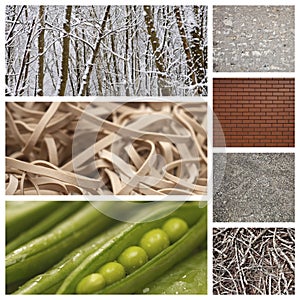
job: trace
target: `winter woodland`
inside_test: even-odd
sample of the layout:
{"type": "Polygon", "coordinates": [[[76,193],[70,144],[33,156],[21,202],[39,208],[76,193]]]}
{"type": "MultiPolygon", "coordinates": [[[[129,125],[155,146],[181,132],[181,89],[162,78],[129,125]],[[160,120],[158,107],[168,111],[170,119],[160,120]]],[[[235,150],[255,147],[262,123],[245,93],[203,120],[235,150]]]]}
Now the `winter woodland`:
{"type": "Polygon", "coordinates": [[[201,6],[51,6],[24,6],[8,5],[6,9],[6,38],[5,42],[6,68],[6,95],[11,96],[151,96],[190,96],[207,95],[207,6],[201,6]]]}

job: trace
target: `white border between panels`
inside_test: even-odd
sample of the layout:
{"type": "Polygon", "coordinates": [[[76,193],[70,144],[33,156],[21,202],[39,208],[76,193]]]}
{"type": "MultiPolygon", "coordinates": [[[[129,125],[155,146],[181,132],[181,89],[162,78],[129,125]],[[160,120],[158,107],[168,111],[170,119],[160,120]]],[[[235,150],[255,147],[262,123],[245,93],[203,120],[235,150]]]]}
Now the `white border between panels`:
{"type": "MultiPolygon", "coordinates": [[[[202,0],[200,4],[209,6],[208,32],[209,44],[208,56],[209,62],[208,78],[209,94],[207,100],[209,106],[212,107],[212,84],[213,78],[295,78],[296,82],[299,80],[299,71],[299,67],[297,55],[295,57],[295,72],[216,72],[212,73],[212,55],[213,51],[212,44],[212,34],[213,30],[212,9],[213,5],[296,5],[295,29],[299,28],[299,1],[293,0],[268,0],[262,1],[255,0],[249,1],[243,0],[237,1],[229,0],[224,2],[224,0],[202,0]]],[[[299,227],[300,209],[299,201],[295,201],[295,212],[296,210],[295,222],[281,223],[257,223],[233,222],[227,223],[213,222],[212,217],[212,211],[213,205],[210,203],[213,192],[212,187],[213,182],[211,182],[208,192],[208,196],[194,196],[188,197],[194,201],[208,201],[208,294],[207,298],[212,295],[212,228],[221,227],[287,227],[295,228],[299,227]]],[[[264,148],[260,147],[252,148],[220,148],[214,147],[208,148],[208,157],[210,160],[208,168],[208,178],[213,177],[212,160],[213,153],[295,153],[295,179],[299,177],[299,156],[300,138],[295,137],[295,148],[264,148]]],[[[2,108],[2,120],[5,120],[5,102],[18,101],[81,101],[85,102],[92,101],[97,98],[101,101],[101,97],[9,97],[4,97],[4,79],[0,83],[2,99],[0,108],[2,108]]],[[[134,1],[112,0],[103,0],[100,2],[93,0],[86,0],[83,5],[105,5],[109,4],[114,5],[140,5],[149,4],[147,0],[134,1]]],[[[0,178],[1,182],[1,195],[7,200],[19,200],[28,201],[36,196],[5,196],[4,172],[1,172],[0,178]]],[[[66,201],[87,200],[79,198],[83,196],[39,196],[39,200],[51,200],[66,201]]],[[[43,0],[37,4],[62,5],[70,4],[75,5],[82,5],[82,0],[76,0],[70,1],[60,0],[47,1],[43,0]]],[[[143,98],[143,101],[147,101],[145,97],[111,97],[112,101],[122,102],[126,101],[142,101],[137,98],[143,98]]],[[[17,0],[13,1],[4,0],[0,5],[2,17],[4,15],[5,5],[12,4],[24,5],[24,1],[17,0]]],[[[5,230],[3,225],[0,233],[2,242],[2,246],[0,252],[0,258],[3,262],[5,257],[4,244],[5,230]]],[[[299,97],[298,89],[296,83],[295,107],[296,114],[299,118],[299,97]]],[[[5,144],[5,126],[3,121],[1,127],[2,133],[0,139],[1,146],[5,144]]],[[[296,232],[296,262],[298,262],[300,238],[296,232]]],[[[5,58],[4,45],[0,49],[0,55],[2,62],[3,70],[5,70],[5,58]]],[[[295,36],[295,54],[299,52],[299,32],[295,36]]],[[[1,201],[0,207],[1,211],[1,217],[5,220],[5,201],[1,201]]],[[[5,148],[2,146],[0,150],[1,156],[3,160],[1,165],[5,166],[5,148]]],[[[1,278],[4,279],[5,275],[4,263],[1,263],[0,270],[1,278]]],[[[199,4],[198,0],[189,0],[184,3],[184,5],[190,5],[199,4]]],[[[199,101],[199,98],[193,97],[184,97],[184,100],[191,102],[199,101]]],[[[32,295],[24,296],[19,296],[8,296],[17,299],[31,299],[32,295]]],[[[162,0],[152,0],[151,5],[157,5],[166,4],[162,0]]],[[[295,120],[295,132],[299,134],[299,122],[296,116],[295,120]]],[[[295,200],[299,196],[300,189],[296,183],[295,188],[295,200]]],[[[167,4],[182,5],[182,0],[175,0],[167,4]]],[[[212,135],[211,120],[208,123],[208,130],[211,134],[211,144],[213,139],[212,135]]],[[[132,299],[132,297],[140,297],[140,295],[121,295],[126,299],[132,299]]],[[[173,299],[173,295],[160,296],[154,298],[173,299]]],[[[141,200],[154,199],[150,196],[146,196],[141,199],[137,196],[136,201],[141,200]]],[[[36,5],[37,1],[27,0],[26,5],[36,5]]],[[[127,196],[119,196],[123,200],[136,200],[131,197],[127,196]]],[[[5,290],[5,283],[3,279],[0,285],[2,289],[1,295],[5,290]]],[[[187,299],[198,299],[199,295],[189,295],[187,299]]],[[[2,34],[4,31],[4,21],[2,20],[1,24],[2,34]]],[[[300,286],[296,286],[296,294],[300,293],[300,286]]],[[[114,299],[118,296],[110,295],[104,297],[114,299]]],[[[74,296],[64,295],[63,299],[69,299],[74,296]]],[[[44,298],[53,298],[53,295],[43,295],[44,298]]],[[[253,296],[243,296],[244,299],[253,299],[253,296]]],[[[222,299],[231,299],[232,296],[223,296],[222,299]]],[[[278,296],[274,295],[271,299],[276,299],[283,296],[278,296]]],[[[178,201],[182,201],[183,196],[179,196],[178,201]]],[[[182,97],[176,97],[179,103],[182,97]]],[[[99,297],[96,295],[89,295],[88,297],[99,297]]],[[[109,196],[102,196],[104,201],[109,196]]],[[[153,101],[153,97],[149,97],[149,101],[153,101]]],[[[296,278],[298,278],[298,274],[296,270],[296,278]]],[[[78,299],[84,299],[80,295],[78,299]]],[[[261,296],[263,299],[269,296],[261,296]]],[[[289,296],[294,298],[297,296],[289,296]]]]}
{"type": "Polygon", "coordinates": [[[214,147],[213,149],[213,153],[295,153],[296,149],[295,147],[214,147]]]}

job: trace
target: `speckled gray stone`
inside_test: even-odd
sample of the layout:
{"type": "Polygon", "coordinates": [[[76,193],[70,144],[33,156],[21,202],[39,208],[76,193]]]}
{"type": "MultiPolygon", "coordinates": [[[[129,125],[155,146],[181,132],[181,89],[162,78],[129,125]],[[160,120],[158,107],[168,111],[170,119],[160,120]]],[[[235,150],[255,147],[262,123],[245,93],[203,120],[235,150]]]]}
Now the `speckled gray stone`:
{"type": "Polygon", "coordinates": [[[295,43],[294,39],[295,29],[295,21],[294,6],[214,6],[213,11],[213,24],[214,72],[221,72],[294,72],[295,43]]]}
{"type": "Polygon", "coordinates": [[[222,153],[218,153],[213,156],[214,170],[214,188],[213,211],[213,218],[214,222],[293,222],[295,213],[294,200],[294,154],[290,153],[232,153],[226,154],[222,153]]]}

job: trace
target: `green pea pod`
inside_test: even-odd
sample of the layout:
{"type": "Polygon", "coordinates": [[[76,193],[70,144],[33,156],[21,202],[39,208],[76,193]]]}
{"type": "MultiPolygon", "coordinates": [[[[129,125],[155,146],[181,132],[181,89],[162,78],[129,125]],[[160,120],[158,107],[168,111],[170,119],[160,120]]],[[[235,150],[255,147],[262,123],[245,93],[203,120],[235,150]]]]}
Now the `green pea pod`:
{"type": "Polygon", "coordinates": [[[158,278],[152,282],[144,286],[138,293],[149,294],[207,294],[207,250],[198,250],[195,254],[178,264],[158,278]]]}
{"type": "Polygon", "coordinates": [[[153,280],[160,275],[187,256],[206,239],[206,208],[200,208],[195,204],[188,204],[181,207],[176,211],[168,216],[151,222],[140,223],[134,224],[111,240],[85,259],[65,280],[57,292],[59,294],[70,294],[75,293],[76,287],[80,280],[86,276],[97,271],[101,266],[110,261],[114,261],[122,252],[125,249],[130,246],[137,245],[142,236],[147,232],[152,229],[161,227],[165,221],[171,217],[178,217],[184,219],[190,227],[189,231],[179,240],[164,250],[137,270],[119,281],[104,288],[98,293],[105,293],[109,294],[120,293],[133,293],[139,289],[144,284],[153,280]]]}
{"type": "Polygon", "coordinates": [[[203,216],[201,220],[194,225],[184,237],[163,251],[135,272],[120,281],[105,288],[98,293],[105,294],[122,294],[133,293],[137,291],[137,289],[146,283],[151,281],[155,279],[162,274],[167,270],[186,257],[198,246],[203,242],[206,237],[206,216],[203,216]]]}
{"type": "Polygon", "coordinates": [[[11,201],[7,202],[6,209],[6,243],[11,241],[23,232],[31,227],[41,220],[50,213],[56,210],[60,206],[59,202],[43,202],[37,201],[15,202],[11,201]],[[10,202],[14,202],[11,205],[10,202]]]}
{"type": "Polygon", "coordinates": [[[99,235],[95,238],[88,242],[84,245],[74,250],[58,263],[45,273],[38,275],[27,282],[17,290],[14,294],[55,294],[61,283],[87,256],[94,252],[106,242],[111,239],[122,231],[126,230],[130,225],[126,223],[122,223],[113,227],[99,235]]]}
{"type": "Polygon", "coordinates": [[[71,202],[60,202],[60,208],[52,212],[41,221],[34,226],[24,232],[10,242],[6,247],[6,254],[7,254],[16,249],[27,242],[43,234],[49,230],[69,216],[84,206],[84,202],[79,201],[71,202]]]}
{"type": "Polygon", "coordinates": [[[98,234],[110,225],[114,223],[115,221],[102,214],[95,208],[89,204],[88,205],[55,227],[47,233],[31,241],[10,253],[6,257],[6,284],[10,284],[14,282],[23,280],[24,282],[34,276],[45,271],[59,261],[68,253],[77,247],[81,245],[98,234]]]}

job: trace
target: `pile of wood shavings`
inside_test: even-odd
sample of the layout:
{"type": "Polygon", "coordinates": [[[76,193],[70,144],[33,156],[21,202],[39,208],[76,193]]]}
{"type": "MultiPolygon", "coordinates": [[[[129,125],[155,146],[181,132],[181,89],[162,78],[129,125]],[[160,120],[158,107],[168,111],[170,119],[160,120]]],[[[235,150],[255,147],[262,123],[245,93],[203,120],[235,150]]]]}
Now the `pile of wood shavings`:
{"type": "Polygon", "coordinates": [[[295,230],[291,228],[219,228],[214,229],[213,242],[213,293],[225,295],[242,294],[272,295],[291,294],[295,294],[295,230]]]}
{"type": "Polygon", "coordinates": [[[8,102],[6,106],[6,195],[29,195],[55,195],[72,194],[101,195],[109,194],[120,195],[133,195],[137,194],[150,195],[183,194],[183,195],[206,194],[207,188],[207,162],[206,103],[137,102],[124,104],[116,103],[40,102],[8,102]]]}

